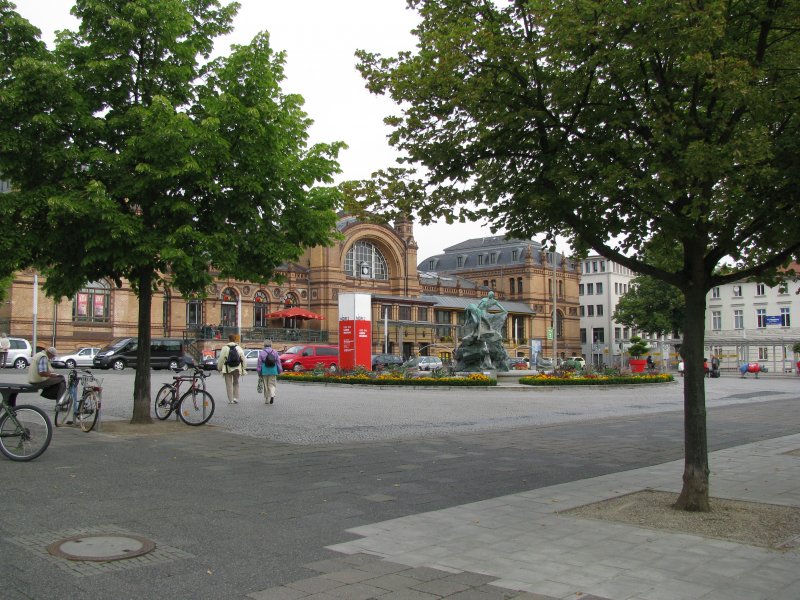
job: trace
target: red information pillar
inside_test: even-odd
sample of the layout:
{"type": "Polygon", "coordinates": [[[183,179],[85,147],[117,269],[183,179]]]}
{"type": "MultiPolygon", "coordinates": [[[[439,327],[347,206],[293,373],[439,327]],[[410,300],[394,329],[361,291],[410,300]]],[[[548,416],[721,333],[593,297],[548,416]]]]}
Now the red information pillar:
{"type": "Polygon", "coordinates": [[[371,296],[367,294],[340,294],[339,299],[339,365],[342,370],[348,371],[360,366],[370,371],[372,364],[371,326],[371,296]]]}
{"type": "Polygon", "coordinates": [[[339,324],[339,358],[340,368],[345,371],[352,370],[357,366],[361,366],[368,370],[371,370],[371,322],[364,320],[341,320],[339,324]]]}

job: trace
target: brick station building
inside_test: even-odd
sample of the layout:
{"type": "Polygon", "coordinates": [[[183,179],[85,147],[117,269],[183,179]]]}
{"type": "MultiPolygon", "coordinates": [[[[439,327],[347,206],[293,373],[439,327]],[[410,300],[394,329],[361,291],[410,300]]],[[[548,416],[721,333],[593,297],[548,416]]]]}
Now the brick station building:
{"type": "MultiPolygon", "coordinates": [[[[185,299],[167,283],[152,297],[152,337],[183,338],[197,353],[217,350],[232,332],[241,336],[243,346],[259,347],[262,340],[271,339],[279,346],[302,342],[338,344],[338,298],[340,293],[366,293],[372,296],[372,351],[404,355],[435,355],[448,360],[458,342],[465,306],[493,292],[509,313],[505,335],[509,355],[529,356],[531,339],[541,341],[543,355],[552,355],[552,342],[547,336],[552,325],[553,287],[558,315],[557,348],[559,357],[580,355],[578,284],[580,273],[571,260],[557,254],[554,267],[550,253],[531,240],[506,240],[500,236],[471,239],[446,249],[442,254],[418,260],[412,221],[384,225],[359,221],[343,214],[336,225],[343,238],[332,246],[310,248],[296,261],[280,266],[283,282],[266,285],[226,278],[216,278],[204,297],[185,299]],[[323,320],[269,319],[268,314],[291,306],[302,307],[322,316],[323,320]]],[[[127,281],[119,289],[109,280],[91,282],[75,296],[56,302],[37,292],[37,345],[54,345],[63,353],[82,346],[103,346],[115,339],[136,336],[138,301],[127,281]]],[[[16,273],[5,302],[0,307],[0,327],[12,336],[32,340],[35,272],[28,270],[16,273]]]]}

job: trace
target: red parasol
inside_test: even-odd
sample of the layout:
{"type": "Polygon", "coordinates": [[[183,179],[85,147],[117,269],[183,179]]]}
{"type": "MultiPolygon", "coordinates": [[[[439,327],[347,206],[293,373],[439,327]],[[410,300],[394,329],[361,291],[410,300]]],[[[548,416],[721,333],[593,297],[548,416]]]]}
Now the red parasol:
{"type": "Polygon", "coordinates": [[[324,320],[323,316],[301,307],[291,307],[291,308],[280,310],[266,315],[265,318],[269,319],[294,318],[314,320],[324,320]]]}

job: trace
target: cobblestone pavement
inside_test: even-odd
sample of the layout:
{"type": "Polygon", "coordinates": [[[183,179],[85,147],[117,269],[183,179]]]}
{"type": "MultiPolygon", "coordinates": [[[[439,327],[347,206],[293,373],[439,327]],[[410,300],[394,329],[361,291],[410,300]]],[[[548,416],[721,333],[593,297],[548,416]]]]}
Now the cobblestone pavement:
{"type": "MultiPolygon", "coordinates": [[[[208,381],[208,389],[216,400],[216,410],[210,424],[234,433],[293,444],[312,445],[436,437],[453,433],[482,433],[520,428],[678,411],[683,411],[683,378],[673,383],[650,386],[545,389],[519,385],[494,388],[417,389],[376,387],[355,389],[349,386],[280,383],[276,404],[267,407],[256,391],[257,378],[252,372],[241,379],[242,398],[239,404],[228,405],[222,377],[214,371],[208,381]]],[[[706,380],[707,407],[712,408],[767,401],[795,396],[800,386],[800,377],[782,376],[742,379],[732,376],[706,380]]],[[[129,419],[132,411],[134,371],[97,371],[104,381],[104,417],[129,419]]],[[[153,398],[162,383],[170,381],[173,374],[168,371],[151,371],[153,398]]],[[[6,369],[1,380],[25,381],[25,374],[6,369]]],[[[20,402],[29,401],[32,395],[21,395],[20,402]]]]}
{"type": "MultiPolygon", "coordinates": [[[[243,381],[253,388],[239,405],[227,405],[220,378],[211,377],[210,389],[219,402],[210,426],[191,428],[171,420],[143,428],[128,425],[133,373],[104,373],[104,417],[99,431],[85,434],[73,428],[57,429],[48,452],[28,464],[0,459],[0,555],[0,598],[300,598],[323,594],[316,598],[437,598],[463,594],[462,600],[473,598],[591,598],[591,590],[552,588],[533,591],[529,581],[430,559],[427,564],[409,564],[385,551],[366,557],[364,549],[341,544],[370,542],[369,527],[419,515],[424,528],[434,531],[425,520],[441,511],[563,485],[573,485],[673,461],[682,457],[681,382],[648,390],[551,391],[509,389],[444,391],[351,389],[281,384],[276,405],[266,406],[255,395],[255,376],[243,381]],[[140,558],[88,565],[50,556],[43,548],[74,533],[128,533],[154,540],[157,550],[140,558]]],[[[724,379],[709,382],[709,446],[713,451],[800,433],[797,381],[790,378],[724,379]]],[[[171,374],[153,372],[153,388],[171,374]]],[[[51,404],[28,395],[19,396],[49,409],[51,404]]],[[[547,548],[531,534],[530,548],[547,548]]],[[[2,373],[3,382],[25,374],[2,373]]]]}

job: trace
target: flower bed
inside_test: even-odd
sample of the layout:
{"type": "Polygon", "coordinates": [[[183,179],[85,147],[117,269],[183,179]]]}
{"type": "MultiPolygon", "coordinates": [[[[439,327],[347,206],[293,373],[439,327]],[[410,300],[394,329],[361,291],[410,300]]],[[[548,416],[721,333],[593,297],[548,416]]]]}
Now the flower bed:
{"type": "Polygon", "coordinates": [[[671,374],[643,375],[610,375],[594,374],[580,375],[567,373],[560,376],[542,374],[534,376],[523,377],[518,380],[522,384],[536,386],[554,386],[567,385],[571,386],[582,385],[635,385],[671,382],[675,380],[671,374]]]}
{"type": "Polygon", "coordinates": [[[278,380],[305,383],[323,383],[357,385],[404,386],[443,386],[452,387],[459,386],[464,387],[477,386],[484,387],[497,385],[497,381],[482,374],[472,374],[466,377],[425,376],[410,378],[391,373],[377,375],[366,373],[336,373],[288,372],[279,376],[278,380]]]}

